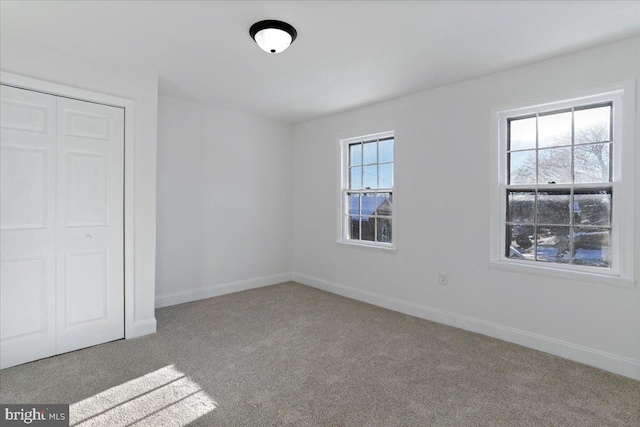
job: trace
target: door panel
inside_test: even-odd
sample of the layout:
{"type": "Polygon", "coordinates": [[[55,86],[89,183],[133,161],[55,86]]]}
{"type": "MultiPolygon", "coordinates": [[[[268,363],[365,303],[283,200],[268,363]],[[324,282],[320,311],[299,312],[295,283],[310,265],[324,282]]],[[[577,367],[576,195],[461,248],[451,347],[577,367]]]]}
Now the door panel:
{"type": "Polygon", "coordinates": [[[67,302],[66,307],[65,319],[66,327],[81,323],[108,319],[107,301],[108,293],[108,278],[107,274],[108,254],[106,250],[66,253],[66,293],[65,298],[67,302]]]}
{"type": "Polygon", "coordinates": [[[123,191],[124,179],[124,109],[58,97],[57,108],[58,121],[57,140],[57,247],[57,352],[61,353],[124,337],[123,191]]]}
{"type": "Polygon", "coordinates": [[[1,215],[0,222],[2,229],[46,228],[47,204],[46,193],[47,153],[45,148],[38,148],[15,146],[3,144],[0,154],[0,180],[7,182],[13,182],[17,185],[7,185],[3,187],[1,215]]]}
{"type": "Polygon", "coordinates": [[[65,179],[66,193],[65,225],[69,227],[78,226],[107,226],[107,160],[105,155],[81,152],[65,152],[66,175],[65,179]]]}
{"type": "Polygon", "coordinates": [[[34,92],[22,90],[6,86],[3,86],[3,94],[0,104],[0,120],[3,129],[9,129],[27,131],[47,134],[55,130],[55,111],[50,110],[49,102],[55,102],[55,97],[34,92]],[[48,102],[43,103],[42,96],[49,96],[48,102]]]}
{"type": "Polygon", "coordinates": [[[45,331],[47,323],[45,301],[46,292],[45,265],[43,257],[33,257],[31,258],[5,259],[1,261],[0,272],[0,278],[2,285],[0,292],[1,304],[1,316],[3,338],[8,340],[14,338],[41,333],[45,331]],[[20,322],[14,321],[21,318],[20,322]]]}
{"type": "Polygon", "coordinates": [[[0,89],[0,369],[55,354],[55,204],[56,168],[56,97],[2,85],[0,89]]]}

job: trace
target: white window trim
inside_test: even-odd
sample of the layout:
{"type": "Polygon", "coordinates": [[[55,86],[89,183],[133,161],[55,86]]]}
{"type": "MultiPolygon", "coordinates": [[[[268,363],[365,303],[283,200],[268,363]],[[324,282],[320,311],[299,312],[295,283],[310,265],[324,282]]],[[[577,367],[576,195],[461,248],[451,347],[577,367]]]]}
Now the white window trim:
{"type": "Polygon", "coordinates": [[[340,246],[367,249],[372,249],[378,251],[396,252],[398,243],[397,208],[398,204],[397,167],[397,146],[398,138],[397,125],[385,126],[378,129],[370,129],[364,132],[351,132],[348,137],[340,136],[337,137],[338,144],[338,174],[337,227],[337,233],[336,244],[340,246]],[[357,240],[351,240],[347,238],[346,218],[343,214],[345,208],[345,194],[348,189],[349,180],[347,163],[349,158],[348,148],[350,143],[359,142],[367,139],[376,138],[385,138],[394,136],[393,188],[392,239],[392,243],[374,242],[357,240]],[[359,136],[351,136],[355,134],[359,136]]]}
{"type": "Polygon", "coordinates": [[[490,190],[491,215],[490,232],[490,268],[600,284],[633,288],[635,284],[634,273],[634,234],[635,131],[635,103],[636,91],[634,79],[625,82],[589,88],[522,101],[491,108],[491,148],[490,159],[491,165],[490,190]],[[576,104],[597,103],[611,100],[614,105],[614,120],[613,124],[614,136],[612,188],[614,192],[612,210],[612,265],[610,269],[583,266],[540,263],[507,258],[504,251],[506,211],[504,204],[506,197],[506,117],[527,115],[541,110],[553,110],[565,108],[576,104]]]}

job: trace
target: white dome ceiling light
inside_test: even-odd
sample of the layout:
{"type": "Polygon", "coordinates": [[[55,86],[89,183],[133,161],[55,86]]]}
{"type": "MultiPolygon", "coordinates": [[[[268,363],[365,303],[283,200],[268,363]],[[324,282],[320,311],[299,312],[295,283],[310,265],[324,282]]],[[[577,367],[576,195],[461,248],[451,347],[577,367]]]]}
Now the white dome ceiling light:
{"type": "Polygon", "coordinates": [[[256,23],[251,26],[249,31],[251,36],[262,50],[272,54],[276,54],[286,50],[289,46],[297,37],[297,32],[293,26],[284,22],[275,20],[265,20],[256,23]]]}

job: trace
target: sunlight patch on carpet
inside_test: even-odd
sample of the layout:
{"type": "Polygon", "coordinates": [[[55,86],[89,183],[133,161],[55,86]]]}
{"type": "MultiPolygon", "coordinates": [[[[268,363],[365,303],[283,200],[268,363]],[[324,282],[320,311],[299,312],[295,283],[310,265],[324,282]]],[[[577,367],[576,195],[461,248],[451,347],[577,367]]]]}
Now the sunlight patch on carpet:
{"type": "Polygon", "coordinates": [[[217,408],[218,404],[195,382],[172,365],[163,368],[109,389],[76,403],[70,405],[70,426],[78,427],[105,426],[185,426],[217,408]]]}

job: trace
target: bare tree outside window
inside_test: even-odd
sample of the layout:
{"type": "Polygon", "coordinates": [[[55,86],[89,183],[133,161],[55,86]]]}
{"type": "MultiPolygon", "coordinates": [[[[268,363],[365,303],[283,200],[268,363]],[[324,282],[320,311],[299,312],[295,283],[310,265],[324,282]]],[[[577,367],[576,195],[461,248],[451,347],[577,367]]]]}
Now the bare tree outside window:
{"type": "MultiPolygon", "coordinates": [[[[610,182],[610,167],[611,143],[595,143],[591,141],[608,141],[609,135],[609,123],[598,122],[593,124],[586,128],[576,131],[573,154],[574,162],[573,170],[574,182],[582,183],[595,182],[610,182]]],[[[561,149],[560,148],[538,150],[538,159],[536,159],[535,150],[528,150],[524,152],[528,154],[523,162],[511,170],[511,183],[537,183],[537,164],[544,165],[546,182],[539,182],[542,184],[550,182],[563,183],[566,179],[567,171],[571,171],[572,167],[571,159],[572,153],[570,149],[561,149]]],[[[566,140],[571,134],[559,136],[558,140],[566,140]]]]}

